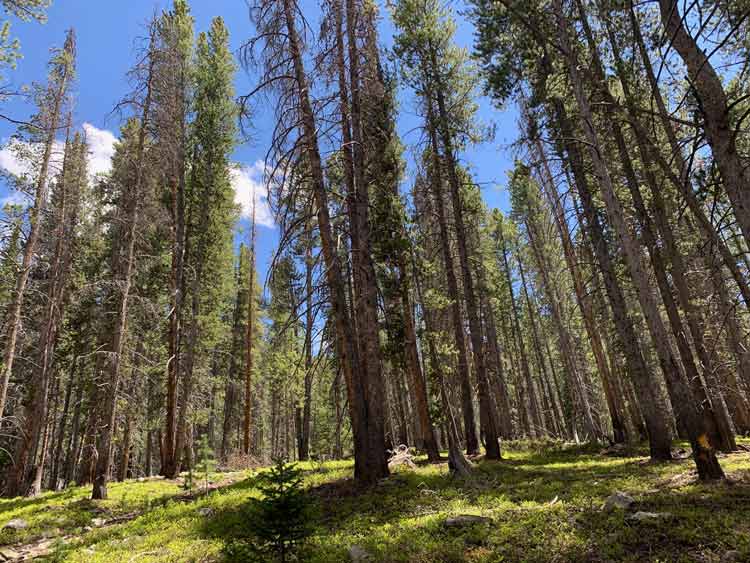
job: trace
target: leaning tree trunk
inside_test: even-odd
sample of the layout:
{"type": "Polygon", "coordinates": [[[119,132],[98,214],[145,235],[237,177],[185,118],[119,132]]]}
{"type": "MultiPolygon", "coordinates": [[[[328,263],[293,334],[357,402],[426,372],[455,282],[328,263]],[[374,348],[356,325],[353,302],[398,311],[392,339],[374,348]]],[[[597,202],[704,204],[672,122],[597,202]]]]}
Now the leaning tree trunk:
{"type": "MultiPolygon", "coordinates": [[[[656,162],[681,194],[697,222],[699,228],[708,242],[716,247],[725,265],[729,270],[743,297],[746,307],[750,307],[750,287],[745,276],[738,266],[736,258],[706,216],[705,212],[694,191],[690,175],[690,169],[685,159],[675,131],[675,126],[667,110],[640,28],[632,3],[629,12],[633,37],[638,48],[643,66],[658,113],[660,122],[669,142],[671,153],[668,159],[663,158],[643,130],[643,126],[636,119],[631,122],[633,127],[646,144],[652,148],[656,162]],[[679,175],[672,174],[670,162],[676,163],[679,175]]],[[[618,55],[618,48],[614,35],[610,34],[614,54],[618,55]]]]}
{"type": "Polygon", "coordinates": [[[539,412],[538,403],[531,374],[527,353],[521,330],[519,309],[513,288],[510,266],[508,259],[508,251],[501,226],[498,226],[497,233],[500,245],[499,251],[502,255],[503,267],[511,305],[512,330],[513,336],[516,341],[521,361],[521,370],[526,384],[528,396],[528,408],[530,424],[530,434],[532,438],[536,438],[538,432],[545,433],[545,429],[539,412]]]}
{"type": "Polygon", "coordinates": [[[570,44],[568,21],[564,13],[561,0],[552,0],[556,18],[559,43],[565,59],[571,87],[580,113],[591,159],[613,227],[622,246],[630,273],[636,287],[637,295],[665,376],[673,405],[679,418],[687,430],[694,453],[696,465],[701,479],[719,479],[725,477],[716,457],[715,444],[710,441],[712,429],[703,404],[695,404],[702,398],[694,397],[688,383],[684,379],[673,353],[653,296],[642,256],[625,222],[624,211],[616,195],[608,168],[604,161],[598,132],[595,127],[589,101],[584,91],[582,79],[579,74],[579,61],[570,44]]]}
{"type": "Polygon", "coordinates": [[[540,139],[536,137],[533,142],[539,164],[542,189],[551,208],[556,228],[562,244],[565,261],[572,278],[577,304],[582,316],[587,334],[597,366],[598,373],[601,377],[613,430],[614,443],[624,442],[627,438],[627,434],[621,397],[614,390],[613,376],[608,364],[600,331],[596,324],[590,302],[587,298],[578,260],[561,203],[557,197],[557,190],[554,184],[548,160],[540,139]]]}
{"type": "Polygon", "coordinates": [[[677,0],[658,0],[662,22],[668,42],[677,52],[687,67],[690,83],[700,101],[699,107],[704,119],[703,129],[722,177],[725,189],[732,206],[736,220],[743,234],[746,244],[750,247],[750,191],[747,187],[750,183],[750,172],[739,154],[736,143],[736,132],[730,121],[731,109],[721,79],[707,56],[685,27],[682,16],[679,12],[677,0]]]}
{"type": "MultiPolygon", "coordinates": [[[[667,257],[671,265],[670,274],[677,291],[677,300],[685,315],[695,351],[703,370],[703,377],[710,382],[715,378],[712,363],[704,344],[704,337],[688,286],[687,273],[682,254],[677,245],[669,221],[665,202],[653,170],[650,152],[640,128],[635,128],[635,136],[643,164],[643,174],[652,196],[652,214],[647,211],[623,133],[613,113],[614,100],[604,81],[604,73],[593,35],[589,27],[583,5],[578,1],[581,20],[593,57],[593,65],[603,96],[611,107],[605,112],[611,127],[625,175],[626,184],[632,196],[636,214],[640,222],[643,241],[649,251],[658,286],[688,379],[697,397],[707,397],[707,390],[703,385],[693,354],[693,350],[687,340],[677,303],[674,298],[665,265],[667,257]],[[657,243],[657,231],[661,236],[663,247],[657,243]]],[[[712,438],[723,451],[731,451],[737,448],[724,400],[717,389],[718,396],[711,397],[711,404],[707,403],[703,413],[709,420],[710,427],[715,428],[715,434],[712,438]]],[[[631,122],[638,121],[629,84],[624,74],[624,65],[609,25],[606,26],[612,42],[616,67],[623,77],[621,83],[631,122]]]]}
{"type": "Polygon", "coordinates": [[[12,300],[9,306],[5,324],[6,328],[2,370],[0,374],[0,420],[3,416],[7,398],[7,394],[15,358],[18,335],[21,324],[21,316],[27,284],[42,228],[42,223],[47,203],[49,188],[48,178],[50,162],[57,132],[59,128],[61,114],[67,91],[73,72],[73,52],[72,35],[69,35],[66,44],[65,54],[66,60],[54,89],[51,84],[49,93],[51,106],[47,123],[44,128],[44,148],[40,168],[35,187],[34,202],[29,214],[29,233],[23,249],[22,258],[16,281],[12,300]]]}
{"type": "Polygon", "coordinates": [[[448,294],[451,301],[450,310],[453,330],[458,356],[458,373],[462,398],[462,410],[466,443],[466,450],[468,455],[477,455],[479,451],[479,443],[476,433],[474,408],[473,403],[471,382],[464,338],[464,328],[458,296],[458,287],[450,245],[442,187],[443,181],[435,133],[431,129],[430,134],[432,149],[432,166],[431,183],[440,232],[440,241],[443,261],[446,277],[448,294]]]}
{"type": "MultiPolygon", "coordinates": [[[[437,101],[437,115],[432,116],[437,119],[436,128],[439,133],[444,152],[453,211],[462,279],[474,364],[478,386],[481,426],[485,439],[486,459],[501,459],[500,445],[493,411],[487,374],[478,305],[476,297],[467,244],[467,230],[464,224],[464,211],[460,193],[461,189],[458,173],[458,165],[456,161],[454,142],[448,126],[449,117],[442,85],[438,79],[435,90],[437,101]]],[[[430,63],[435,75],[439,76],[434,50],[431,54],[430,63]]]]}
{"type": "MultiPolygon", "coordinates": [[[[544,408],[543,412],[547,412],[548,429],[552,429],[553,435],[559,437],[561,436],[561,429],[558,424],[557,414],[553,404],[549,404],[549,399],[552,395],[548,392],[546,383],[548,382],[549,378],[543,356],[541,340],[534,308],[529,292],[524,269],[520,255],[516,255],[521,284],[521,289],[528,313],[528,317],[531,328],[532,343],[537,361],[541,381],[540,390],[542,404],[544,408]]],[[[575,374],[568,372],[569,379],[572,380],[575,374]]]]}

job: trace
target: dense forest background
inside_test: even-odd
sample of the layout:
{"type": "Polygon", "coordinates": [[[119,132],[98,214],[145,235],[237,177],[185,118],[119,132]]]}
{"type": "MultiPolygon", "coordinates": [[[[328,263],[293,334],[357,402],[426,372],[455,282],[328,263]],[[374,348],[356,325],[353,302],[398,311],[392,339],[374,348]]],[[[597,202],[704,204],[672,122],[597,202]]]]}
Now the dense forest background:
{"type": "MultiPolygon", "coordinates": [[[[294,0],[251,1],[232,39],[221,16],[199,28],[187,0],[176,0],[141,25],[124,85],[109,116],[120,126],[110,153],[91,150],[91,142],[104,131],[84,125],[86,108],[77,104],[81,51],[74,28],[54,40],[44,81],[0,92],[9,110],[32,104],[31,115],[0,113],[16,129],[3,148],[5,179],[11,191],[3,210],[0,300],[3,315],[0,384],[0,481],[5,496],[30,495],[90,483],[94,500],[107,498],[109,481],[160,474],[171,478],[194,466],[199,449],[211,449],[224,467],[255,467],[276,459],[354,459],[354,477],[361,484],[374,484],[389,474],[389,455],[405,444],[437,462],[446,450],[452,472],[469,475],[477,456],[499,461],[506,440],[647,444],[653,461],[671,460],[673,440],[687,440],[700,480],[724,479],[719,453],[736,450],[736,436],[750,431],[750,353],[748,343],[750,208],[748,158],[748,7],[744,2],[660,0],[647,5],[599,0],[526,2],[472,0],[460,17],[473,34],[468,49],[457,45],[455,6],[439,0],[328,0],[303,6],[294,0]],[[501,212],[486,189],[487,150],[497,154],[497,176],[509,202],[501,212]],[[237,168],[239,144],[263,139],[263,162],[237,168]],[[516,122],[512,140],[486,120],[488,100],[516,122]],[[266,267],[259,266],[259,227],[275,241],[266,267]],[[237,73],[250,77],[250,84],[238,90],[237,73]],[[472,155],[484,155],[480,178],[472,155]]],[[[46,0],[2,0],[10,21],[44,22],[46,0]]],[[[10,77],[20,49],[7,25],[0,39],[3,78],[10,77]]]]}

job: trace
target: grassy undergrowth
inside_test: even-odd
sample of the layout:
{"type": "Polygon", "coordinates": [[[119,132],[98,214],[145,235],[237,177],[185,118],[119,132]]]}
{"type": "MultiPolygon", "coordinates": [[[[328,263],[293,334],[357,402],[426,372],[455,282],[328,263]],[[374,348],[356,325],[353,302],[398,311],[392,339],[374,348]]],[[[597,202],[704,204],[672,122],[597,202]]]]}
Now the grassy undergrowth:
{"type": "MultiPolygon", "coordinates": [[[[690,459],[659,465],[648,464],[641,450],[626,457],[607,457],[587,448],[559,448],[544,450],[506,450],[503,462],[480,462],[471,481],[450,478],[446,464],[420,465],[415,471],[401,471],[371,490],[358,491],[351,480],[352,464],[346,461],[302,466],[315,506],[315,533],[300,553],[299,560],[314,563],[349,561],[348,549],[355,544],[370,553],[374,562],[515,562],[622,561],[719,562],[731,550],[735,561],[750,561],[750,455],[746,452],[723,457],[722,462],[732,484],[698,485],[690,459]],[[613,491],[626,491],[638,501],[635,510],[671,514],[669,520],[630,522],[623,511],[604,512],[600,506],[613,491]],[[443,526],[446,516],[470,513],[491,518],[491,523],[455,529],[443,526]]],[[[175,498],[180,493],[177,483],[164,481],[128,482],[111,486],[111,500],[96,505],[85,499],[89,489],[73,489],[36,498],[0,501],[0,526],[12,518],[26,519],[30,527],[20,532],[2,532],[0,545],[25,541],[52,527],[77,536],[56,548],[49,561],[84,562],[181,562],[242,561],[233,546],[239,538],[248,537],[247,499],[258,496],[255,475],[248,473],[247,478],[189,502],[175,498]],[[135,519],[83,533],[99,510],[112,515],[143,512],[135,519]]]]}

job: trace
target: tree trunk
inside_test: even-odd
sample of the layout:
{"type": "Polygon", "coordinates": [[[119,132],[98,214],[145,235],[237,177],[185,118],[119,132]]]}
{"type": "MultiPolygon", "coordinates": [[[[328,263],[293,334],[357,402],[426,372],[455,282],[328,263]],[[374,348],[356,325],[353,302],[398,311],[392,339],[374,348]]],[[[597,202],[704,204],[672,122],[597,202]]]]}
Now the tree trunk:
{"type": "Polygon", "coordinates": [[[73,71],[74,43],[73,33],[71,30],[66,39],[64,56],[69,58],[64,64],[57,83],[49,86],[50,104],[49,121],[44,128],[44,148],[38,177],[35,186],[34,203],[29,212],[29,234],[23,248],[22,258],[16,281],[12,300],[9,306],[5,324],[6,328],[2,370],[0,374],[0,420],[3,416],[7,398],[8,388],[15,358],[16,348],[26,288],[41,232],[43,219],[48,197],[49,187],[48,179],[50,162],[57,132],[59,128],[62,109],[73,71]]]}
{"type": "Polygon", "coordinates": [[[301,419],[300,440],[298,456],[301,461],[307,460],[309,455],[311,417],[312,389],[314,373],[312,342],[314,328],[313,277],[313,247],[312,228],[309,221],[306,225],[305,268],[305,284],[306,296],[304,352],[305,356],[304,395],[303,410],[301,419]]]}
{"type": "MultiPolygon", "coordinates": [[[[456,161],[454,142],[448,127],[448,114],[442,86],[439,79],[435,89],[437,104],[437,128],[443,147],[452,204],[463,285],[474,364],[477,380],[480,411],[480,424],[485,436],[486,459],[501,459],[499,439],[491,404],[489,382],[487,375],[482,338],[482,332],[470,263],[470,258],[467,246],[467,231],[464,224],[464,211],[460,195],[461,188],[458,175],[458,165],[456,161]]],[[[436,76],[440,76],[433,50],[430,62],[436,76]]]]}
{"type": "Polygon", "coordinates": [[[294,0],[283,0],[283,10],[291,60],[293,64],[297,95],[300,108],[305,149],[310,167],[313,196],[316,202],[318,223],[335,328],[337,357],[341,365],[347,385],[350,414],[354,438],[355,456],[355,478],[362,483],[370,484],[388,475],[383,427],[382,406],[383,402],[382,387],[378,382],[373,382],[372,388],[364,379],[369,375],[361,372],[359,359],[352,340],[352,322],[348,312],[345,294],[345,287],[340,260],[335,250],[324,176],[318,143],[315,119],[311,103],[296,24],[294,0]],[[367,391],[375,391],[372,395],[367,391]]]}
{"type": "Polygon", "coordinates": [[[458,375],[461,388],[463,421],[467,455],[477,455],[479,451],[479,441],[476,434],[475,419],[470,376],[464,336],[464,328],[459,301],[458,287],[450,245],[442,187],[443,181],[435,131],[431,129],[430,134],[432,149],[432,167],[431,183],[440,232],[440,239],[443,262],[446,275],[448,294],[451,301],[450,309],[453,329],[458,358],[458,375]]]}
{"type": "Polygon", "coordinates": [[[619,444],[627,439],[623,408],[619,395],[614,392],[613,376],[609,368],[599,328],[596,323],[586,292],[578,261],[565,217],[565,213],[558,198],[548,160],[540,139],[536,137],[533,142],[539,164],[542,190],[552,210],[555,224],[562,244],[565,261],[572,278],[577,304],[582,316],[587,334],[602,382],[612,425],[614,442],[619,444]]]}
{"type": "Polygon", "coordinates": [[[532,378],[526,349],[520,323],[520,315],[513,288],[510,265],[508,260],[506,242],[500,225],[496,231],[500,246],[499,251],[502,255],[503,267],[511,305],[511,316],[513,327],[512,331],[515,342],[520,355],[522,375],[525,381],[528,398],[528,414],[531,425],[529,429],[531,438],[536,438],[538,434],[544,435],[546,430],[539,412],[538,402],[532,378]]]}
{"type": "Polygon", "coordinates": [[[652,294],[647,274],[639,251],[625,222],[624,212],[615,192],[611,177],[602,156],[601,145],[593,120],[589,103],[578,71],[579,63],[570,45],[568,22],[564,14],[561,0],[552,0],[558,27],[558,35],[562,52],[566,59],[570,82],[581,116],[590,154],[610,219],[623,249],[629,270],[635,284],[639,300],[670,391],[673,407],[677,410],[679,418],[686,426],[694,453],[700,479],[718,479],[724,476],[716,457],[715,444],[710,443],[710,437],[713,433],[710,425],[711,417],[706,416],[707,410],[696,404],[697,397],[693,397],[690,387],[684,380],[672,351],[652,294]]]}
{"type": "Polygon", "coordinates": [[[730,120],[730,107],[720,78],[709,59],[686,29],[676,0],[658,0],[662,22],[669,44],[675,49],[686,65],[690,82],[700,100],[699,106],[704,118],[704,130],[715,160],[720,171],[726,192],[733,208],[735,217],[744,237],[746,244],[750,245],[750,191],[746,188],[750,183],[750,173],[737,150],[736,141],[736,134],[730,120]]]}
{"type": "Polygon", "coordinates": [[[130,293],[135,267],[135,257],[137,227],[144,170],[144,162],[147,122],[151,105],[153,57],[150,58],[143,110],[138,137],[135,162],[136,173],[132,191],[128,193],[124,219],[126,229],[123,242],[125,247],[124,268],[120,282],[120,293],[112,330],[112,335],[104,370],[108,375],[106,393],[104,400],[103,426],[100,430],[97,446],[98,456],[95,472],[92,494],[92,499],[106,499],[111,459],[112,439],[114,432],[118,391],[122,353],[127,333],[127,327],[130,293]]]}
{"type": "MultiPolygon", "coordinates": [[[[253,200],[252,216],[248,289],[248,313],[245,338],[246,359],[244,385],[245,385],[243,431],[243,453],[248,456],[251,452],[252,398],[252,382],[254,354],[255,308],[255,239],[256,235],[255,212],[255,200],[253,200]]],[[[256,197],[253,192],[252,197],[256,197]]]]}
{"type": "MultiPolygon", "coordinates": [[[[657,149],[644,133],[643,128],[636,119],[632,121],[633,127],[652,149],[655,159],[666,175],[681,194],[696,220],[700,229],[709,243],[715,245],[725,265],[730,271],[743,297],[746,307],[750,307],[750,288],[744,275],[738,266],[736,259],[707,217],[694,192],[690,176],[690,169],[683,155],[681,146],[677,138],[674,125],[669,116],[640,28],[632,3],[629,12],[633,37],[638,48],[645,73],[651,88],[651,92],[658,111],[660,122],[670,144],[671,152],[669,162],[662,158],[657,149]],[[668,163],[672,161],[676,162],[680,177],[673,175],[668,163]]],[[[616,53],[618,49],[613,37],[610,41],[616,53]]]]}

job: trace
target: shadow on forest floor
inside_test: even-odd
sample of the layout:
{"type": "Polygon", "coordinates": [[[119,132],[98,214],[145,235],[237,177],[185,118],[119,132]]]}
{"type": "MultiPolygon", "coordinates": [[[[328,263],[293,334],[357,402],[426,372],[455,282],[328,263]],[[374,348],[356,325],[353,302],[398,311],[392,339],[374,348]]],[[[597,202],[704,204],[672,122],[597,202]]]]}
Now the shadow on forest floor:
{"type": "MultiPolygon", "coordinates": [[[[302,561],[348,561],[348,548],[356,544],[370,553],[374,561],[395,562],[511,561],[528,562],[575,561],[718,561],[728,552],[739,561],[750,560],[750,456],[744,451],[721,459],[732,480],[725,484],[698,484],[691,459],[684,459],[662,464],[647,463],[647,457],[607,457],[587,447],[545,452],[509,452],[502,462],[479,461],[471,480],[452,479],[445,464],[425,464],[412,471],[402,471],[373,488],[362,490],[349,477],[334,479],[317,478],[310,490],[318,509],[316,534],[305,550],[302,561]],[[444,527],[445,517],[458,514],[475,514],[492,518],[491,526],[475,525],[458,531],[444,527]],[[615,491],[626,491],[637,500],[631,512],[601,510],[605,499],[615,491]],[[659,514],[658,518],[636,521],[629,517],[637,511],[659,514]]],[[[225,543],[248,534],[240,510],[230,514],[218,514],[202,528],[202,532],[225,543]]]]}
{"type": "MultiPolygon", "coordinates": [[[[355,544],[371,554],[372,561],[421,563],[454,562],[594,562],[621,561],[720,562],[729,551],[737,562],[750,560],[750,454],[743,452],[721,458],[722,463],[732,480],[725,484],[698,484],[691,459],[651,465],[639,450],[632,457],[608,457],[591,448],[570,448],[545,451],[507,451],[503,462],[478,461],[474,474],[468,481],[450,477],[446,463],[419,465],[416,469],[399,471],[373,488],[362,489],[353,484],[351,461],[301,465],[313,503],[315,533],[300,553],[299,560],[312,563],[348,562],[348,549],[355,544]],[[615,491],[625,491],[636,499],[635,507],[627,512],[601,510],[605,499],[615,491]],[[461,513],[489,517],[490,523],[447,529],[444,519],[461,513]],[[637,511],[661,514],[658,518],[636,521],[630,516],[637,511]]],[[[86,562],[241,561],[226,548],[239,538],[249,538],[248,499],[258,496],[256,475],[251,476],[191,502],[166,502],[121,525],[95,530],[59,548],[48,560],[86,562]]],[[[131,483],[122,490],[136,498],[143,483],[131,483]]],[[[65,493],[57,493],[48,502],[62,503],[65,493]]]]}

